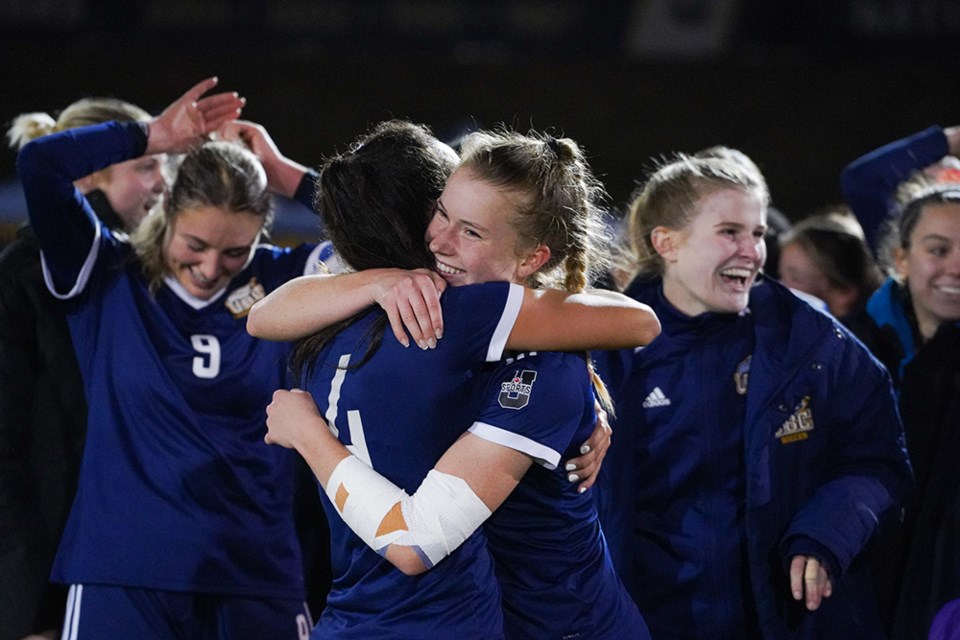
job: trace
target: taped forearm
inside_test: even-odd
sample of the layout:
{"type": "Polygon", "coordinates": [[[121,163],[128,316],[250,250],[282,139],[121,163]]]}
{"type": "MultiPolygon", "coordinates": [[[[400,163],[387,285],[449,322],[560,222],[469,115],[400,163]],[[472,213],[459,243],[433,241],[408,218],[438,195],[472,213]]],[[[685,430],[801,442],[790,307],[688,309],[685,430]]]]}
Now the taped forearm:
{"type": "Polygon", "coordinates": [[[429,472],[415,494],[411,496],[355,457],[350,456],[339,463],[331,474],[326,486],[326,493],[347,525],[369,546],[383,556],[390,545],[406,546],[412,549],[428,569],[459,547],[492,513],[462,478],[434,470],[429,472]]]}

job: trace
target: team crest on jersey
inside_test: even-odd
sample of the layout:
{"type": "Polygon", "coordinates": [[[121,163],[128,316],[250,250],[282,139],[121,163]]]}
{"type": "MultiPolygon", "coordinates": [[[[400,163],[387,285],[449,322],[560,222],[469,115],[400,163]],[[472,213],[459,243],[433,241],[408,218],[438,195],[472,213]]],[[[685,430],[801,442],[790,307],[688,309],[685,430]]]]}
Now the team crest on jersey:
{"type": "Polygon", "coordinates": [[[239,319],[246,316],[254,304],[265,296],[265,290],[262,284],[258,283],[254,276],[249,283],[234,290],[225,301],[225,305],[235,318],[239,319]]]}
{"type": "Polygon", "coordinates": [[[498,397],[498,401],[501,407],[508,409],[521,409],[529,403],[533,384],[537,376],[537,372],[532,370],[517,370],[512,379],[501,383],[501,389],[498,397]]]}
{"type": "Polygon", "coordinates": [[[735,386],[736,390],[739,395],[745,395],[747,391],[750,367],[752,355],[749,355],[741,362],[737,366],[735,370],[734,377],[735,386]]]}
{"type": "Polygon", "coordinates": [[[789,418],[784,422],[780,428],[774,435],[784,444],[807,439],[810,431],[814,430],[814,422],[810,405],[811,396],[805,396],[789,418]]]}

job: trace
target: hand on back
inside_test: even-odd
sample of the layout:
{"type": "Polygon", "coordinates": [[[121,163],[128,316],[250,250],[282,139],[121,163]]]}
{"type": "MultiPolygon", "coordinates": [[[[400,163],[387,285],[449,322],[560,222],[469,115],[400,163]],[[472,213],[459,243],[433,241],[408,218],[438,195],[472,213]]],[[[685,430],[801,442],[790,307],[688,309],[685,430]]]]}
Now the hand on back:
{"type": "Polygon", "coordinates": [[[443,323],[440,302],[440,294],[445,290],[447,283],[440,275],[428,269],[404,270],[392,269],[384,272],[379,281],[374,299],[386,312],[393,332],[398,341],[405,346],[409,346],[407,331],[421,349],[434,348],[443,331],[443,323]]]}

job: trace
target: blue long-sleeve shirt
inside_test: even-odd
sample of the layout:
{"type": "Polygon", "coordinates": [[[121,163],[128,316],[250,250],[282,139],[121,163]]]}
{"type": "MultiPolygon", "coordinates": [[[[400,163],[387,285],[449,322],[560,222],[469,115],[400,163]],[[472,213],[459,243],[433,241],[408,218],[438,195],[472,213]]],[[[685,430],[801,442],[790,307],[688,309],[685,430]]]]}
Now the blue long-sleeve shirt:
{"type": "Polygon", "coordinates": [[[863,228],[868,245],[878,255],[886,224],[897,212],[894,196],[898,185],[915,171],[935,163],[949,153],[949,145],[942,126],[932,126],[920,132],[882,146],[858,158],[845,167],[841,175],[841,188],[845,201],[851,208],[863,228]]]}

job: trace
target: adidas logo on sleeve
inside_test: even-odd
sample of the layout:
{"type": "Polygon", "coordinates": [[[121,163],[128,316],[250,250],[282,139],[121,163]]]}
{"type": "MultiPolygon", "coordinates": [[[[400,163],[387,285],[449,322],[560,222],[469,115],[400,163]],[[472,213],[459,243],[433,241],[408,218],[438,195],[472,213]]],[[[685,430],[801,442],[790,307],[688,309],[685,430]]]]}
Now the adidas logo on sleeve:
{"type": "Polygon", "coordinates": [[[671,404],[671,401],[665,395],[659,387],[655,387],[645,399],[642,404],[642,408],[650,408],[667,406],[671,404]]]}

